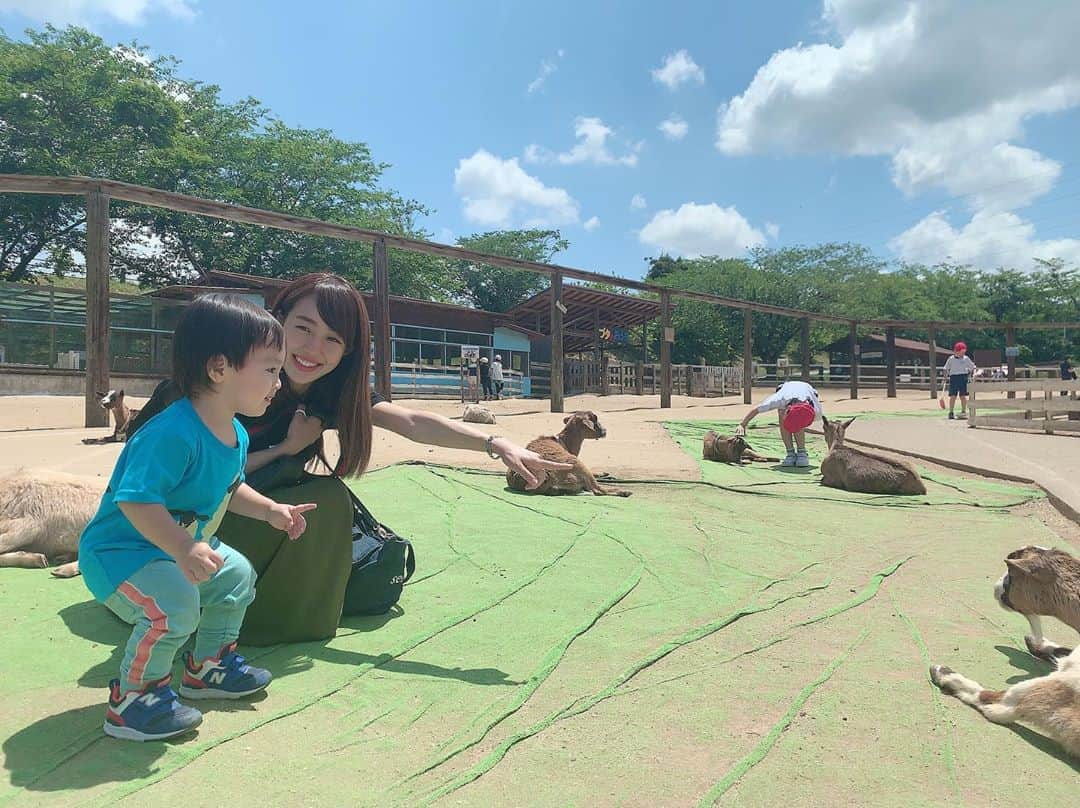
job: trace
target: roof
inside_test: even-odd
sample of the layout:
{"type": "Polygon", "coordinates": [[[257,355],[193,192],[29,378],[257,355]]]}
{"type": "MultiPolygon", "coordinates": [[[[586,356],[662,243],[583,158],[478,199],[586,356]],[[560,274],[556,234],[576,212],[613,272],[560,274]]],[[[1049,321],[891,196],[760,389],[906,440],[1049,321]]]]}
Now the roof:
{"type": "MultiPolygon", "coordinates": [[[[652,321],[660,315],[660,302],[649,298],[618,294],[577,285],[563,285],[561,301],[567,310],[563,316],[564,349],[567,353],[591,349],[595,343],[595,327],[628,328],[652,321]]],[[[550,310],[551,306],[551,290],[548,288],[508,311],[506,317],[525,327],[535,329],[547,337],[551,334],[550,310]]]]}
{"type": "MultiPolygon", "coordinates": [[[[930,345],[926,342],[895,337],[895,345],[897,349],[929,353],[930,345]]],[[[880,343],[883,347],[887,342],[885,334],[870,334],[863,338],[860,344],[867,342],[880,343]]],[[[848,345],[848,338],[844,337],[828,345],[826,350],[845,350],[848,345]]],[[[953,353],[951,348],[936,345],[936,353],[953,353]]]]}

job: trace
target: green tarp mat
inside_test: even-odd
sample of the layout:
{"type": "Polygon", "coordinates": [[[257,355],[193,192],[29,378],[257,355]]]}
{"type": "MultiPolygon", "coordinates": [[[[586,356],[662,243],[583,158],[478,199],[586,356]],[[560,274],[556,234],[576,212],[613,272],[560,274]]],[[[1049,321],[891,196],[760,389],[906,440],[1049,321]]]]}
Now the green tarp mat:
{"type": "MultiPolygon", "coordinates": [[[[1047,669],[1021,651],[1025,622],[998,609],[990,592],[1007,552],[1027,543],[1053,544],[1053,536],[1019,504],[1039,496],[1028,488],[941,478],[919,506],[827,494],[810,479],[776,482],[777,471],[709,465],[698,483],[631,483],[633,498],[535,497],[508,492],[502,476],[419,465],[398,466],[366,475],[355,488],[376,515],[415,542],[420,566],[397,611],[382,618],[351,619],[332,642],[241,650],[277,677],[264,697],[250,702],[203,702],[206,719],[195,735],[169,743],[132,744],[105,738],[101,732],[107,680],[115,675],[126,628],[90,600],[81,582],[52,580],[45,571],[0,569],[0,643],[1,805],[159,804],[581,806],[614,805],[973,805],[1072,801],[1077,770],[1049,743],[1028,730],[998,728],[928,684],[926,665],[942,661],[994,687],[1047,669]]],[[[671,433],[698,457],[702,425],[672,424],[671,433]]]]}

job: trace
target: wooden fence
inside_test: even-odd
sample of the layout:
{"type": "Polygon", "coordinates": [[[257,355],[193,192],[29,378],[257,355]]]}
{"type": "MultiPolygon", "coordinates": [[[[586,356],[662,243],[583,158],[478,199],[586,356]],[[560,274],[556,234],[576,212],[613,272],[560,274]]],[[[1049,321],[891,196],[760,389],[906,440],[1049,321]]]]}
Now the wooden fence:
{"type": "Polygon", "coordinates": [[[970,385],[969,410],[969,427],[1007,429],[1052,434],[1059,433],[1080,434],[1080,381],[1067,381],[1042,379],[1007,382],[975,382],[970,385]]]}

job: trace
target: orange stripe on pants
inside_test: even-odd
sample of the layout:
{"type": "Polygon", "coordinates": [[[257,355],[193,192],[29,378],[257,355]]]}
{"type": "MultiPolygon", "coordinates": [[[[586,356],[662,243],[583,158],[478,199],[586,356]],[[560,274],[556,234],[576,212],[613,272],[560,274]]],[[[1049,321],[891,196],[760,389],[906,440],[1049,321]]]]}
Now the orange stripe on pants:
{"type": "Polygon", "coordinates": [[[138,644],[128,675],[129,683],[142,686],[146,667],[154,647],[168,631],[168,618],[158,605],[154,598],[143,593],[127,580],[117,590],[143,611],[150,623],[150,626],[138,644]]]}

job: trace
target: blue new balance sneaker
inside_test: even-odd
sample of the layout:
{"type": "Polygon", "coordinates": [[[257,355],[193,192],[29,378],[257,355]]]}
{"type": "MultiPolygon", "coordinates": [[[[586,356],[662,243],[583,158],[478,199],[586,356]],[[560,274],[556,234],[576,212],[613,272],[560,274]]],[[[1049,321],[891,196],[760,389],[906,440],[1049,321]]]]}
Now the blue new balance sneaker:
{"type": "Polygon", "coordinates": [[[192,730],[202,722],[202,715],[198,710],[180,703],[177,694],[171,689],[171,675],[147,685],[144,689],[121,694],[119,679],[110,681],[110,694],[104,729],[107,735],[120,739],[138,741],[164,740],[192,730]]]}
{"type": "Polygon", "coordinates": [[[236,699],[251,695],[264,689],[270,682],[272,677],[269,671],[246,664],[244,657],[235,653],[236,642],[221,647],[217,658],[207,658],[200,664],[195,663],[190,651],[183,654],[184,670],[183,680],[179,690],[181,696],[187,699],[236,699]]]}

